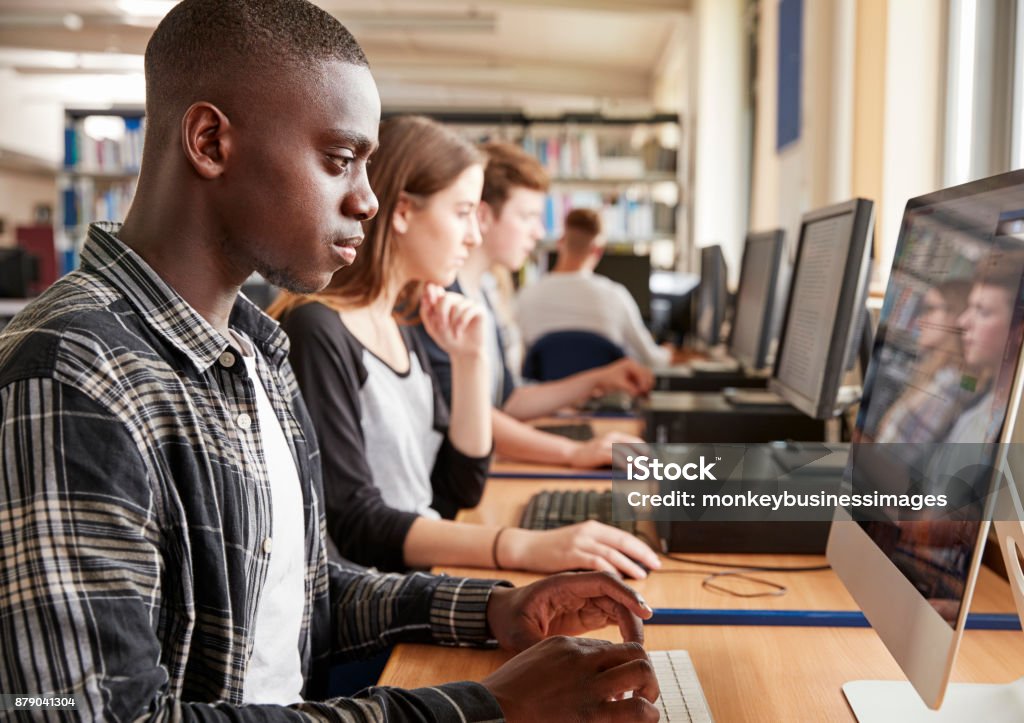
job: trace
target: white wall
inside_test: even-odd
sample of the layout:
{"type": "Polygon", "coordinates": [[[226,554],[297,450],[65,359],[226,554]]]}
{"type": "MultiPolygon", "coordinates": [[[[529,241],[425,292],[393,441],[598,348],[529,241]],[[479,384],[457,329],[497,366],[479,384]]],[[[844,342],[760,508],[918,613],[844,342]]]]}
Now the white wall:
{"type": "Polygon", "coordinates": [[[24,77],[18,75],[11,69],[0,69],[0,118],[0,147],[36,157],[52,163],[63,162],[63,106],[58,100],[46,97],[35,91],[31,82],[24,77]]]}
{"type": "Polygon", "coordinates": [[[693,93],[693,105],[689,116],[693,142],[693,179],[691,194],[692,242],[697,247],[721,243],[729,269],[731,285],[735,286],[748,219],[748,165],[749,145],[746,135],[746,54],[743,0],[694,0],[690,35],[692,51],[690,65],[693,93]]]}
{"type": "Polygon", "coordinates": [[[778,0],[761,0],[758,100],[751,227],[756,229],[785,228],[790,249],[795,247],[801,213],[863,193],[876,202],[877,283],[885,285],[907,199],[939,188],[943,107],[945,4],[934,0],[899,0],[887,2],[880,10],[887,28],[870,30],[884,36],[884,92],[856,96],[856,73],[869,68],[854,65],[859,43],[869,43],[871,39],[857,37],[857,0],[817,0],[804,2],[803,90],[800,138],[779,152],[775,149],[777,73],[778,0]],[[873,147],[858,147],[859,159],[854,157],[855,118],[875,109],[858,108],[857,102],[881,103],[881,135],[863,132],[857,138],[873,147]],[[881,158],[879,182],[855,181],[858,162],[863,177],[865,157],[881,158]]]}
{"type": "Polygon", "coordinates": [[[33,224],[33,210],[36,205],[42,203],[49,204],[56,214],[55,206],[57,193],[55,179],[22,173],[14,173],[0,170],[0,216],[4,221],[4,229],[0,236],[0,246],[13,245],[15,236],[15,226],[33,224]]]}
{"type": "Polygon", "coordinates": [[[141,107],[144,102],[144,80],[141,74],[80,76],[68,75],[19,75],[11,69],[0,69],[0,147],[29,155],[53,163],[63,163],[63,149],[64,109],[69,107],[102,109],[114,105],[141,107]]]}
{"type": "Polygon", "coordinates": [[[804,2],[800,124],[800,137],[780,150],[776,150],[776,120],[777,116],[779,0],[760,0],[757,100],[751,230],[765,230],[780,227],[786,230],[787,245],[792,253],[795,249],[801,216],[812,209],[846,200],[851,196],[851,172],[853,125],[853,94],[854,0],[817,0],[804,2]]]}

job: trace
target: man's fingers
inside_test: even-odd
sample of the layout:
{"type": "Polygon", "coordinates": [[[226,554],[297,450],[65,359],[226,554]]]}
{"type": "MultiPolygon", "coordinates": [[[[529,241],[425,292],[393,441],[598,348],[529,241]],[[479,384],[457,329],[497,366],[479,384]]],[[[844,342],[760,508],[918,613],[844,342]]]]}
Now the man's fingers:
{"type": "Polygon", "coordinates": [[[609,699],[627,692],[632,692],[652,703],[657,700],[660,692],[654,669],[648,658],[644,656],[606,670],[599,674],[595,682],[596,691],[603,699],[609,699]]]}
{"type": "Polygon", "coordinates": [[[606,723],[652,723],[659,720],[660,715],[657,709],[653,704],[642,697],[637,697],[616,701],[608,701],[601,704],[596,720],[606,723]]]}
{"type": "Polygon", "coordinates": [[[607,597],[624,606],[629,610],[644,619],[651,617],[653,611],[640,594],[613,577],[600,573],[568,573],[549,577],[542,582],[572,596],[588,598],[607,597]]]}
{"type": "Polygon", "coordinates": [[[623,606],[606,598],[597,598],[590,601],[593,607],[599,612],[595,613],[604,617],[606,622],[600,625],[613,623],[617,625],[624,642],[643,643],[644,639],[644,628],[639,618],[623,606]]]}

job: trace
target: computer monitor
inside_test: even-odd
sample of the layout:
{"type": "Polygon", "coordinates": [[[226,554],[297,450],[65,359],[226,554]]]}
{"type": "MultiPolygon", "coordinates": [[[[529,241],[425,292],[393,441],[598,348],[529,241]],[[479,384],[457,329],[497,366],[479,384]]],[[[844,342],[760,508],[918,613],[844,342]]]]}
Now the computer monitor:
{"type": "Polygon", "coordinates": [[[768,386],[797,409],[815,419],[825,419],[834,416],[840,384],[852,349],[859,341],[861,311],[866,301],[869,275],[869,263],[874,217],[873,201],[858,198],[813,211],[803,215],[792,282],[788,296],[772,377],[768,386]]]}
{"type": "Polygon", "coordinates": [[[646,254],[622,253],[617,253],[606,251],[595,268],[595,273],[603,275],[625,286],[636,302],[644,319],[649,321],[651,310],[651,290],[650,286],[651,268],[650,256],[646,254]]]}
{"type": "Polygon", "coordinates": [[[0,248],[0,297],[9,298],[25,298],[29,293],[38,273],[38,260],[22,248],[0,248]]]}
{"type": "MultiPolygon", "coordinates": [[[[1018,551],[1024,542],[1019,496],[1013,482],[994,473],[1006,455],[1016,454],[1023,437],[1021,340],[1024,328],[1024,172],[1019,171],[962,185],[910,200],[906,207],[868,371],[845,480],[854,489],[892,489],[905,484],[925,493],[964,485],[988,506],[987,494],[1012,507],[993,518],[1019,611],[1024,613],[1024,585],[1018,551]]],[[[901,721],[898,711],[942,704],[967,615],[991,515],[975,507],[972,514],[918,516],[915,520],[892,514],[866,516],[843,508],[837,509],[827,549],[829,561],[913,686],[862,680],[843,688],[861,723],[882,710],[901,721]]],[[[959,688],[950,694],[944,709],[969,710],[973,719],[991,720],[986,702],[1001,686],[983,686],[986,690],[959,688]]],[[[1023,708],[1009,719],[1024,720],[1023,708]]],[[[1008,469],[1020,468],[1019,460],[1011,460],[1008,469]]]]}
{"type": "Polygon", "coordinates": [[[744,249],[739,280],[734,316],[730,331],[729,348],[730,355],[748,370],[758,370],[766,366],[772,342],[777,331],[777,300],[784,250],[784,233],[781,229],[767,232],[748,235],[744,249]]]}
{"type": "Polygon", "coordinates": [[[721,246],[712,245],[701,248],[701,280],[698,289],[694,327],[698,341],[702,346],[710,348],[718,345],[721,341],[721,332],[725,317],[728,300],[727,277],[727,270],[721,246]]]}

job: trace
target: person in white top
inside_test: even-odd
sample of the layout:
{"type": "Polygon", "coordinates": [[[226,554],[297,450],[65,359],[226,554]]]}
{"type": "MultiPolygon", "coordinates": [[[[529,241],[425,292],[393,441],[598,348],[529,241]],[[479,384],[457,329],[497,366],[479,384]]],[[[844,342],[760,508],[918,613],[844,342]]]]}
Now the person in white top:
{"type": "Polygon", "coordinates": [[[559,259],[551,272],[521,290],[516,301],[516,317],[524,345],[528,349],[539,339],[548,333],[562,331],[587,331],[603,336],[623,348],[626,355],[647,366],[662,367],[671,363],[672,350],[657,345],[644,325],[638,305],[625,286],[603,276],[593,273],[606,248],[600,217],[592,209],[574,209],[565,217],[565,230],[557,245],[559,259]]]}

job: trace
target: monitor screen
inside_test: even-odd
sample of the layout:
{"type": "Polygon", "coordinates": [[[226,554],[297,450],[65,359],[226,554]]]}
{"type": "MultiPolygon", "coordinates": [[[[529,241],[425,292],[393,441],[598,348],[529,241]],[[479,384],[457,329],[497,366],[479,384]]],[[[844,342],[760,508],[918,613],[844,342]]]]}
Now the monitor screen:
{"type": "Polygon", "coordinates": [[[730,339],[730,355],[748,369],[755,370],[765,367],[773,335],[773,317],[783,251],[784,234],[781,230],[749,235],[745,244],[730,339]]]}
{"type": "Polygon", "coordinates": [[[810,416],[819,419],[833,416],[840,383],[852,345],[857,344],[859,328],[856,322],[866,297],[869,268],[870,243],[873,226],[873,202],[862,199],[856,199],[809,213],[802,220],[797,256],[771,386],[791,404],[810,416]]]}
{"type": "Polygon", "coordinates": [[[1021,400],[1012,398],[1024,333],[1024,171],[960,185],[907,202],[866,379],[845,479],[856,490],[968,493],[955,512],[924,515],[888,510],[869,514],[838,509],[827,549],[831,563],[925,703],[937,708],[943,697],[963,627],[987,529],[983,507],[993,481],[996,444],[1016,434],[1005,422],[1021,400]]]}
{"type": "Polygon", "coordinates": [[[640,309],[642,317],[646,320],[650,319],[651,297],[650,281],[651,273],[651,264],[649,255],[628,253],[613,253],[605,252],[593,272],[603,275],[625,286],[632,296],[640,309]]]}
{"type": "Polygon", "coordinates": [[[698,291],[695,328],[698,340],[709,348],[717,345],[721,342],[721,329],[724,322],[726,307],[728,301],[727,272],[721,247],[716,245],[701,248],[701,279],[698,291]]]}
{"type": "MultiPolygon", "coordinates": [[[[908,206],[880,319],[879,331],[873,352],[870,385],[858,419],[858,441],[876,443],[872,457],[884,454],[887,462],[902,469],[919,468],[927,456],[945,453],[940,443],[991,443],[999,441],[1020,351],[1024,312],[1020,283],[1024,272],[1024,188],[986,190],[982,184],[976,193],[924,205],[908,206]]],[[[976,519],[957,522],[865,521],[862,528],[951,627],[957,622],[981,521],[976,519]]],[[[988,455],[992,448],[958,445],[959,455],[988,455]]],[[[992,461],[978,457],[979,465],[992,461]]]]}

